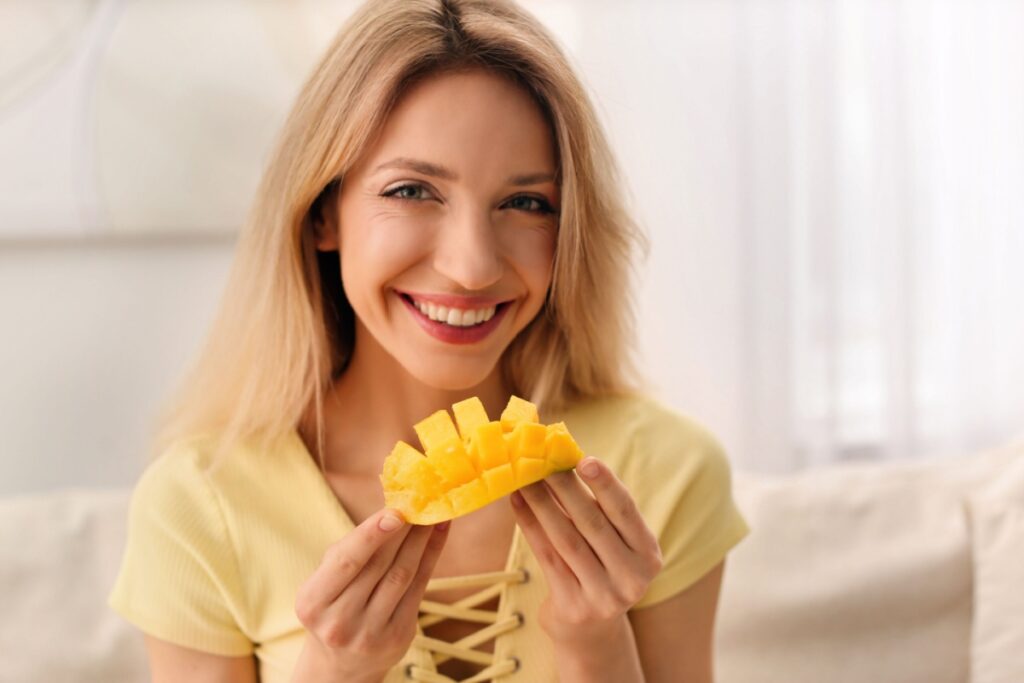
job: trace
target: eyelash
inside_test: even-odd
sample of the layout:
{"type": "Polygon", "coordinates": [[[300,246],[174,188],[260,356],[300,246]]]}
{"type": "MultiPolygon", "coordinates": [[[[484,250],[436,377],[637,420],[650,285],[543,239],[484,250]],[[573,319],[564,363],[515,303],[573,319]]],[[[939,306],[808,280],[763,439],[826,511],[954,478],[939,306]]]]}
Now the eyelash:
{"type": "MultiPolygon", "coordinates": [[[[537,202],[539,208],[535,209],[518,209],[530,213],[554,214],[555,210],[547,200],[542,198],[531,195],[517,195],[509,200],[509,202],[519,199],[529,199],[537,202]]],[[[410,188],[427,191],[426,187],[417,183],[406,183],[388,190],[381,194],[382,197],[401,201],[419,201],[421,200],[409,197],[400,197],[395,195],[403,190],[410,188]]]]}

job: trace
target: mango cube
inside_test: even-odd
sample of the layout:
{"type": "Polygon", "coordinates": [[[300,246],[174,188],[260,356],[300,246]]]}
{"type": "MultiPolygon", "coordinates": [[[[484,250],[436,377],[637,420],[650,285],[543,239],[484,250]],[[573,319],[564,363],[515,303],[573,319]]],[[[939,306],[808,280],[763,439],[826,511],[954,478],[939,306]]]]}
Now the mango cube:
{"type": "Polygon", "coordinates": [[[533,423],[519,422],[511,433],[506,435],[510,453],[513,461],[519,458],[532,458],[543,459],[545,455],[545,444],[548,431],[544,425],[533,423]]]}
{"type": "Polygon", "coordinates": [[[512,468],[511,463],[507,463],[488,470],[483,473],[483,477],[489,494],[492,499],[496,499],[504,496],[518,488],[512,468]]]}
{"type": "Polygon", "coordinates": [[[442,444],[428,449],[425,460],[433,469],[444,488],[449,489],[463,484],[477,477],[479,473],[470,460],[461,439],[455,437],[442,444]]]}
{"type": "Polygon", "coordinates": [[[459,510],[461,514],[480,508],[493,500],[489,495],[483,480],[478,478],[471,481],[448,492],[448,496],[454,509],[459,510]]]}
{"type": "Polygon", "coordinates": [[[486,424],[489,420],[485,409],[479,398],[475,397],[470,398],[456,403],[452,406],[459,432],[463,439],[468,439],[479,426],[486,424]]]}
{"type": "Polygon", "coordinates": [[[548,426],[545,445],[545,455],[548,462],[555,470],[561,470],[572,469],[583,456],[581,450],[572,438],[564,424],[560,422],[548,426]]]}
{"type": "Polygon", "coordinates": [[[524,422],[533,423],[537,423],[539,419],[537,408],[534,404],[518,397],[512,396],[502,414],[500,420],[503,431],[507,432],[511,432],[517,424],[524,422]]]}
{"type": "Polygon", "coordinates": [[[521,457],[512,463],[514,473],[518,486],[521,487],[540,480],[547,476],[551,471],[546,461],[538,459],[521,457]]]}
{"type": "Polygon", "coordinates": [[[507,445],[503,437],[501,424],[497,422],[490,422],[477,428],[473,436],[473,444],[476,449],[476,453],[481,469],[486,470],[509,462],[507,445]]]}
{"type": "Polygon", "coordinates": [[[446,410],[439,410],[413,426],[425,452],[433,448],[448,442],[452,439],[458,439],[459,435],[451,418],[446,410]]]}

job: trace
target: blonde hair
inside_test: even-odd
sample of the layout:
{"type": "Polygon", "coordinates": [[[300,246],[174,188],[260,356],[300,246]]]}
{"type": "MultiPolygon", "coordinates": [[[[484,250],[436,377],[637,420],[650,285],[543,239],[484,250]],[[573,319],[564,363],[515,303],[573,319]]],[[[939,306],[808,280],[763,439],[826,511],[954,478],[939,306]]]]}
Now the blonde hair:
{"type": "Polygon", "coordinates": [[[416,80],[444,71],[481,67],[511,77],[533,95],[552,126],[558,152],[561,210],[552,284],[541,312],[513,341],[502,357],[502,372],[513,391],[552,413],[586,397],[628,393],[634,386],[630,269],[634,247],[643,245],[643,237],[624,207],[617,169],[588,97],[555,40],[533,16],[507,0],[370,0],[345,23],[301,91],[276,144],[240,237],[221,307],[200,355],[161,419],[154,447],[158,453],[173,441],[202,434],[215,435],[222,453],[243,439],[255,438],[264,443],[298,427],[315,436],[319,454],[324,443],[323,402],[334,380],[343,370],[354,341],[354,314],[342,290],[337,255],[315,250],[311,216],[365,149],[402,93],[416,80]]]}

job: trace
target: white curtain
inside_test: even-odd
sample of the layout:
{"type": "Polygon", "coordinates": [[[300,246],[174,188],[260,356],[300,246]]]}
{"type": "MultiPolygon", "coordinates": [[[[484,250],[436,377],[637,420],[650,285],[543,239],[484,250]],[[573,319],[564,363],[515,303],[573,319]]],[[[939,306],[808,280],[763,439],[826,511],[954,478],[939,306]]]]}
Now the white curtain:
{"type": "Polygon", "coordinates": [[[782,472],[839,460],[941,456],[994,445],[1024,432],[1024,4],[1018,0],[746,0],[739,3],[739,185],[744,335],[746,453],[745,466],[782,472]]]}

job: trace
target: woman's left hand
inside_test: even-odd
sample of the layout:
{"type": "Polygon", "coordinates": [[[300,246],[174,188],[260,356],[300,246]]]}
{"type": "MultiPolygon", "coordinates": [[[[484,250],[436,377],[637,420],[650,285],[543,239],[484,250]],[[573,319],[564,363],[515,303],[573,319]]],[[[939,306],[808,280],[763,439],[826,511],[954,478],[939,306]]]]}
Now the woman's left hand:
{"type": "Polygon", "coordinates": [[[662,566],[661,552],[656,538],[643,520],[629,491],[608,467],[593,457],[586,457],[578,464],[579,478],[574,471],[559,472],[513,493],[511,499],[516,520],[545,574],[550,592],[540,609],[540,624],[554,642],[587,647],[605,642],[607,637],[621,631],[624,615],[645,593],[662,566]]]}

